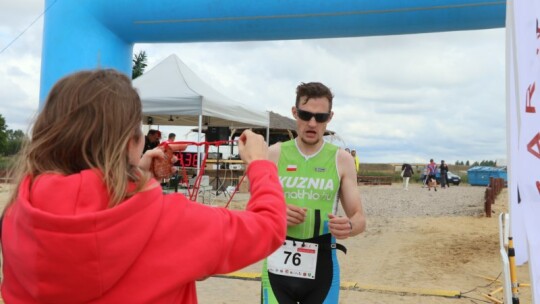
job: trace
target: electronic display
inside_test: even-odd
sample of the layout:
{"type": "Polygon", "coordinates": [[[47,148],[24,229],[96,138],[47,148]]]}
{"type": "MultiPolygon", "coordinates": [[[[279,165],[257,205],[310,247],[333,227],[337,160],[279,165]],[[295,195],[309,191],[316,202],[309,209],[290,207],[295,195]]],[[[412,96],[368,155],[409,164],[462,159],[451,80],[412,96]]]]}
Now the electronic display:
{"type": "Polygon", "coordinates": [[[198,154],[195,152],[182,152],[175,155],[177,156],[178,160],[174,165],[175,166],[185,167],[192,168],[197,168],[198,166],[198,154]]]}

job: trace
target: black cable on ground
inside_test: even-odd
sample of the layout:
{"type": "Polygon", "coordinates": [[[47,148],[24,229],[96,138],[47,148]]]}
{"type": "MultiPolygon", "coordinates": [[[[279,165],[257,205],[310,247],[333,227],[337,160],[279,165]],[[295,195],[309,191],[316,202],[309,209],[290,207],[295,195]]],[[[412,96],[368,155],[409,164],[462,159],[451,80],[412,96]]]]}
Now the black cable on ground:
{"type": "MultiPolygon", "coordinates": [[[[502,272],[500,272],[496,278],[493,281],[486,285],[482,286],[478,286],[470,290],[465,292],[461,292],[461,295],[463,295],[474,291],[478,289],[479,288],[485,288],[489,287],[495,283],[496,281],[497,283],[498,278],[501,276],[502,272]]],[[[492,302],[487,302],[490,303],[492,302]]]]}

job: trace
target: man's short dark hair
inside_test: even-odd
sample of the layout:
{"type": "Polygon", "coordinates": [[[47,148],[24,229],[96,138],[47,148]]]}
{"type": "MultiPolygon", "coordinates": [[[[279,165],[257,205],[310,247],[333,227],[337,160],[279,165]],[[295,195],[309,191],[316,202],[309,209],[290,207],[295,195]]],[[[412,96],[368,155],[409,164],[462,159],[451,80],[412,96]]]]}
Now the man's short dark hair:
{"type": "Polygon", "coordinates": [[[148,136],[153,135],[157,135],[158,138],[161,138],[161,132],[159,130],[151,129],[148,132],[147,136],[148,134],[148,136]]]}
{"type": "Polygon", "coordinates": [[[169,133],[168,138],[171,139],[176,137],[176,134],[174,133],[169,133]]]}
{"type": "Polygon", "coordinates": [[[307,96],[305,104],[312,98],[326,97],[329,100],[330,110],[332,109],[333,94],[329,88],[323,84],[319,82],[311,82],[307,83],[302,83],[296,87],[296,101],[295,105],[298,109],[301,97],[307,96]]]}

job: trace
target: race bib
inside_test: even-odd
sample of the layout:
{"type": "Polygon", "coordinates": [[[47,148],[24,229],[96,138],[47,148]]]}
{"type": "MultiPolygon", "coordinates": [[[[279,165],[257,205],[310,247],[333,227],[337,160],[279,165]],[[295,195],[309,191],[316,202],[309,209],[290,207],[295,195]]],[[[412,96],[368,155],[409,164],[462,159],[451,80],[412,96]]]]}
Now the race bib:
{"type": "Polygon", "coordinates": [[[310,279],[315,279],[318,251],[318,244],[304,242],[298,241],[286,240],[284,245],[283,245],[271,255],[267,258],[267,268],[270,273],[286,276],[310,279]]]}

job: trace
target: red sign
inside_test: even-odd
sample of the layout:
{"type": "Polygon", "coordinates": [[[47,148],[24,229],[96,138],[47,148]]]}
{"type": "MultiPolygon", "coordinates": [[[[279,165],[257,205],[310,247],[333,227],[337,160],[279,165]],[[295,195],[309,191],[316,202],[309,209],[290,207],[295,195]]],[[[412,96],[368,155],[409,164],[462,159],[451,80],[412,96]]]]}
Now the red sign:
{"type": "Polygon", "coordinates": [[[297,252],[301,252],[313,254],[315,253],[315,250],[313,249],[299,248],[298,247],[297,252]]]}

